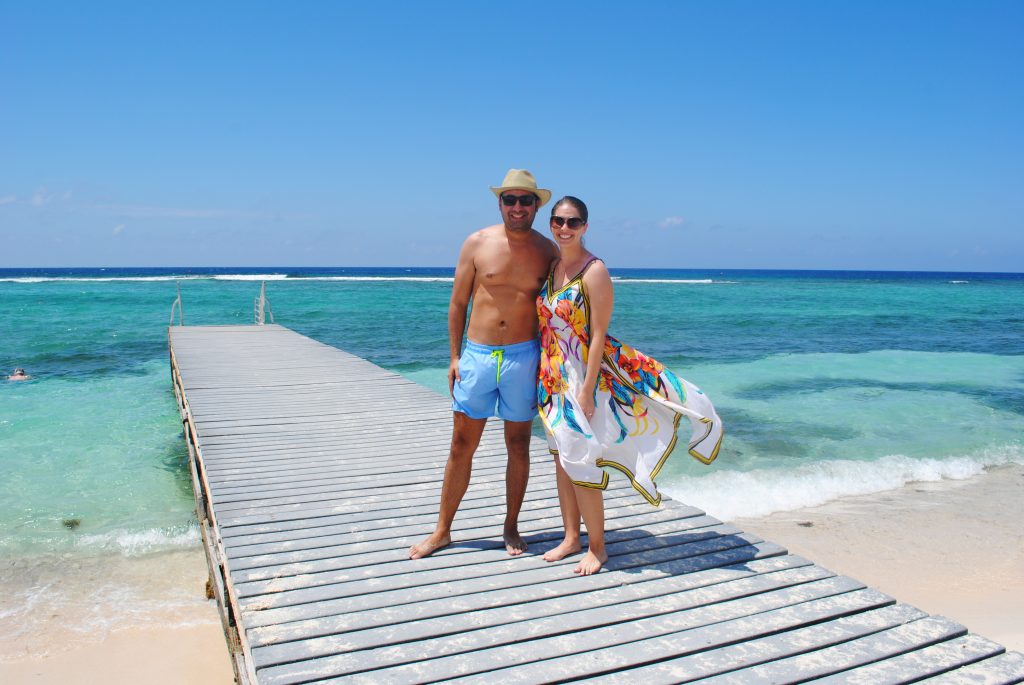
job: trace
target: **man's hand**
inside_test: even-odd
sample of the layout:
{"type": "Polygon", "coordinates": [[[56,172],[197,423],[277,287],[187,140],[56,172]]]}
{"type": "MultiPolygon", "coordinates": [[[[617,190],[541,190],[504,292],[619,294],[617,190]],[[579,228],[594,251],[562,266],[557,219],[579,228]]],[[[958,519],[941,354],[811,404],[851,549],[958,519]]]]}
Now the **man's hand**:
{"type": "Polygon", "coordinates": [[[459,368],[459,359],[453,359],[450,363],[448,372],[448,376],[450,395],[453,395],[454,389],[454,383],[457,381],[461,381],[461,376],[459,368]]]}

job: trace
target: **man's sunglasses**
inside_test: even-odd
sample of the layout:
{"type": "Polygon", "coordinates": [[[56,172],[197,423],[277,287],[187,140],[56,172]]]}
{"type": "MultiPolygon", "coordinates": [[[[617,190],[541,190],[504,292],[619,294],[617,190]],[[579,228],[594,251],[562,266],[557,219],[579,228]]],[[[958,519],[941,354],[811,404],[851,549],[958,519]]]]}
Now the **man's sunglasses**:
{"type": "Polygon", "coordinates": [[[559,216],[552,216],[550,220],[550,224],[552,228],[560,228],[567,224],[570,229],[576,230],[583,226],[585,222],[583,219],[575,217],[568,218],[559,216]]]}
{"type": "Polygon", "coordinates": [[[515,206],[517,202],[524,207],[529,207],[533,206],[537,198],[534,194],[519,196],[516,195],[502,194],[501,199],[503,203],[506,207],[511,207],[515,206]]]}

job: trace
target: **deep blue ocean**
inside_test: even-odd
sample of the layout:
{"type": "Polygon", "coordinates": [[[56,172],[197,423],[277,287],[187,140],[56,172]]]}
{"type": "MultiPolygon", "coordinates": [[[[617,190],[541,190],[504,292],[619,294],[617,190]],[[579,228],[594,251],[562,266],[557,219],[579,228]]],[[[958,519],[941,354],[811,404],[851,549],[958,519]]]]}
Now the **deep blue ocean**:
{"type": "MultiPolygon", "coordinates": [[[[992,465],[1024,461],[1024,274],[611,269],[617,290],[611,333],[664,362],[710,395],[727,427],[719,460],[707,468],[678,452],[658,480],[664,492],[727,519],[816,504],[842,496],[896,488],[910,481],[971,477],[992,465]]],[[[447,309],[453,270],[444,268],[234,268],[0,269],[0,379],[19,365],[35,377],[28,382],[0,382],[0,552],[20,574],[59,560],[111,556],[132,559],[169,549],[198,546],[184,446],[169,377],[166,326],[180,285],[185,325],[253,322],[253,299],[264,280],[276,323],[359,355],[441,392],[446,391],[447,309]]],[[[9,598],[0,619],[32,599],[27,585],[25,599],[9,598]]]]}

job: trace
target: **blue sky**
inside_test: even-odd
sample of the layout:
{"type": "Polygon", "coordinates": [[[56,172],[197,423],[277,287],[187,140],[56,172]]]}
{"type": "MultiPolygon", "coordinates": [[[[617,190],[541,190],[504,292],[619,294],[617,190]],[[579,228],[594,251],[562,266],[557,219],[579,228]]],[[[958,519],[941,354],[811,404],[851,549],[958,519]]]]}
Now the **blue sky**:
{"type": "Polygon", "coordinates": [[[0,2],[0,267],[197,265],[450,266],[465,235],[500,218],[488,185],[497,185],[509,167],[528,167],[553,193],[579,195],[592,209],[588,245],[615,267],[890,269],[1023,271],[1024,254],[1024,2],[831,2],[448,3],[247,2],[243,3],[0,2]]]}

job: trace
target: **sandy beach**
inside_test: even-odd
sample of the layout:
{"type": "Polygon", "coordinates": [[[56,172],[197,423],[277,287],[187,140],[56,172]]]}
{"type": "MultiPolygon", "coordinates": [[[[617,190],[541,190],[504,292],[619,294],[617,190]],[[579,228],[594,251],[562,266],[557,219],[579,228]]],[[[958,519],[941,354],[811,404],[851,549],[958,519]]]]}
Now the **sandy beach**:
{"type": "Polygon", "coordinates": [[[854,578],[932,614],[943,615],[1013,650],[1024,651],[1024,495],[1024,466],[1010,465],[992,468],[971,479],[912,483],[897,490],[837,500],[817,507],[773,514],[764,518],[735,520],[736,526],[787,547],[792,553],[800,554],[833,571],[854,578]]]}
{"type": "Polygon", "coordinates": [[[5,577],[2,589],[7,597],[31,590],[39,596],[30,614],[6,618],[0,632],[0,683],[102,683],[125,685],[143,682],[155,685],[225,685],[233,682],[233,672],[215,602],[205,599],[206,563],[203,548],[197,547],[138,558],[83,560],[25,573],[22,569],[5,577]],[[129,608],[112,616],[104,603],[114,591],[129,608]]]}

